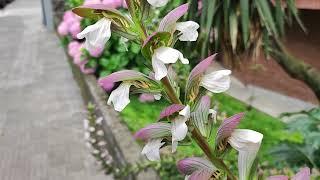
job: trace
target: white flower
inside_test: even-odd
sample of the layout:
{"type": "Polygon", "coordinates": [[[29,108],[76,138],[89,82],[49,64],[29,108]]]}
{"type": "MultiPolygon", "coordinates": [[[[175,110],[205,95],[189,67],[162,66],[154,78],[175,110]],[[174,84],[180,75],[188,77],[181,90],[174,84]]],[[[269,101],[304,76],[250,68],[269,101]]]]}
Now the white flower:
{"type": "Polygon", "coordinates": [[[97,124],[101,125],[103,120],[103,119],[104,118],[100,117],[96,119],[96,124],[97,124]]]}
{"type": "Polygon", "coordinates": [[[103,158],[107,156],[108,154],[109,156],[109,152],[108,151],[104,151],[106,152],[101,153],[100,157],[103,158]]]}
{"type": "Polygon", "coordinates": [[[103,146],[107,144],[105,141],[100,141],[99,143],[98,141],[98,146],[103,146]]]}
{"type": "Polygon", "coordinates": [[[121,83],[119,87],[113,91],[112,92],[110,95],[108,100],[107,103],[109,105],[113,104],[115,110],[120,112],[121,111],[130,103],[129,94],[131,84],[129,83],[121,83]]]}
{"type": "Polygon", "coordinates": [[[168,72],[166,67],[165,64],[175,63],[178,59],[184,64],[189,64],[189,63],[188,59],[184,58],[182,53],[179,51],[170,47],[160,47],[155,50],[153,55],[152,58],[152,66],[155,73],[155,78],[156,80],[160,80],[167,75],[168,72]]]}
{"type": "Polygon", "coordinates": [[[220,70],[218,71],[214,71],[204,75],[201,81],[200,85],[207,89],[208,90],[214,93],[220,93],[225,91],[229,89],[231,80],[230,79],[231,70],[220,70]]]}
{"type": "Polygon", "coordinates": [[[91,138],[88,140],[92,143],[95,143],[96,141],[96,139],[92,138],[91,138]]]}
{"type": "Polygon", "coordinates": [[[92,132],[96,131],[95,130],[95,128],[93,127],[89,127],[89,131],[92,132]]]}
{"type": "Polygon", "coordinates": [[[86,38],[85,47],[88,51],[92,51],[97,49],[95,48],[103,48],[106,42],[110,39],[111,35],[111,22],[109,19],[103,18],[101,19],[93,25],[91,25],[85,28],[82,32],[77,35],[77,38],[80,39],[86,38]]]}
{"type": "Polygon", "coordinates": [[[185,22],[180,22],[176,23],[176,30],[180,31],[181,33],[180,37],[179,35],[179,40],[182,41],[196,41],[198,37],[198,34],[197,29],[200,27],[199,24],[193,21],[187,21],[185,22]]]}
{"type": "Polygon", "coordinates": [[[84,119],[83,124],[85,130],[87,130],[89,127],[89,121],[86,119],[84,119]]]}
{"type": "Polygon", "coordinates": [[[161,94],[155,94],[153,95],[155,100],[160,100],[161,98],[161,94]]]}
{"type": "Polygon", "coordinates": [[[99,130],[95,133],[99,136],[103,136],[104,134],[103,130],[99,130]]]}
{"type": "Polygon", "coordinates": [[[95,149],[91,152],[94,154],[99,154],[101,152],[99,150],[95,149]]]}
{"type": "Polygon", "coordinates": [[[231,136],[228,141],[231,146],[239,152],[238,159],[239,179],[240,180],[245,180],[247,177],[249,173],[254,160],[255,160],[258,151],[263,138],[263,134],[260,133],[252,130],[244,129],[236,129],[231,135],[231,136]]]}
{"type": "Polygon", "coordinates": [[[84,139],[87,140],[90,138],[90,133],[89,132],[85,132],[84,135],[84,139]]]}
{"type": "Polygon", "coordinates": [[[172,135],[172,152],[175,152],[177,148],[178,144],[178,140],[179,141],[183,140],[186,136],[188,131],[188,126],[186,125],[186,121],[189,119],[190,115],[190,107],[188,104],[183,110],[179,112],[179,116],[178,116],[173,120],[172,125],[171,131],[172,135]]]}
{"type": "Polygon", "coordinates": [[[147,143],[144,147],[141,153],[145,155],[146,155],[147,158],[151,161],[161,160],[160,159],[160,151],[159,151],[162,145],[166,143],[162,142],[161,143],[162,139],[152,139],[147,142],[147,143]]]}
{"type": "Polygon", "coordinates": [[[147,0],[149,4],[150,4],[155,7],[161,7],[167,4],[168,2],[168,0],[147,0]]]}

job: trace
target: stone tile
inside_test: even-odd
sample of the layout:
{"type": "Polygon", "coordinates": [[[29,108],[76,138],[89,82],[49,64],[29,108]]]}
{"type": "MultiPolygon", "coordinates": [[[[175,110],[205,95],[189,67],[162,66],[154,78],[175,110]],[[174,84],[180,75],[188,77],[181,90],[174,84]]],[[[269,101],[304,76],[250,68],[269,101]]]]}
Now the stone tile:
{"type": "Polygon", "coordinates": [[[60,45],[58,39],[53,32],[49,32],[41,25],[41,5],[39,0],[16,0],[0,13],[0,33],[6,35],[0,37],[0,153],[0,180],[7,180],[88,180],[114,179],[111,176],[106,176],[95,168],[93,162],[88,160],[89,154],[83,142],[82,121],[85,117],[83,104],[79,89],[74,80],[63,50],[60,45]]]}

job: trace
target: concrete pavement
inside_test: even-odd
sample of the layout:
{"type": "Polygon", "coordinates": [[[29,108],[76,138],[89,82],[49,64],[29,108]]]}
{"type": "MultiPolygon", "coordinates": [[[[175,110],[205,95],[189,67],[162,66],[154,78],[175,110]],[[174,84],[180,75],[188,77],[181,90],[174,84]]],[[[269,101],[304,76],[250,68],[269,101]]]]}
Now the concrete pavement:
{"type": "Polygon", "coordinates": [[[16,0],[0,12],[0,129],[0,180],[103,180],[112,179],[112,177],[103,175],[94,165],[91,157],[83,142],[83,136],[82,121],[85,117],[83,104],[79,89],[73,78],[63,50],[59,44],[59,40],[53,32],[48,32],[42,25],[40,0],[16,0]]]}

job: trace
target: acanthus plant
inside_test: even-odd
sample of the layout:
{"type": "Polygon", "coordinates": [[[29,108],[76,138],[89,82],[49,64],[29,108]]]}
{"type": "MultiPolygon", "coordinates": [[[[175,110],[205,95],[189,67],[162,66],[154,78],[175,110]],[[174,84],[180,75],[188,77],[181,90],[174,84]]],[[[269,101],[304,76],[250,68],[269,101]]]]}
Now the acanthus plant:
{"type": "Polygon", "coordinates": [[[98,80],[101,87],[109,90],[111,86],[115,87],[108,98],[108,104],[113,105],[116,111],[122,111],[130,102],[130,94],[141,93],[146,93],[155,97],[165,99],[172,104],[163,110],[156,122],[143,128],[136,133],[135,137],[146,142],[142,152],[149,160],[154,161],[160,160],[160,149],[166,146],[171,146],[172,152],[176,152],[179,142],[184,142],[191,138],[203,151],[206,157],[194,157],[180,160],[177,165],[179,170],[189,179],[238,179],[225,162],[224,156],[232,146],[238,153],[239,180],[247,180],[264,135],[253,130],[235,129],[245,114],[240,113],[228,118],[222,122],[216,133],[212,132],[215,122],[216,111],[211,108],[209,93],[222,93],[230,88],[230,70],[211,71],[210,67],[215,58],[216,54],[210,56],[203,60],[190,72],[185,89],[182,89],[185,93],[183,98],[180,94],[182,87],[179,88],[172,64],[177,63],[188,64],[189,60],[178,50],[173,48],[177,41],[197,41],[199,24],[193,21],[179,22],[177,21],[188,12],[188,4],[184,4],[173,10],[164,17],[157,27],[147,29],[144,21],[152,8],[151,5],[158,7],[166,4],[168,0],[126,0],[130,15],[124,15],[115,9],[100,5],[88,5],[75,8],[73,12],[82,17],[96,19],[97,23],[84,29],[77,37],[86,38],[85,47],[89,49],[93,47],[101,47],[107,42],[113,32],[123,37],[140,44],[142,48],[142,54],[146,60],[145,64],[152,71],[148,75],[132,70],[121,70],[98,80]],[[209,139],[215,139],[215,144],[209,143],[209,139]]]}

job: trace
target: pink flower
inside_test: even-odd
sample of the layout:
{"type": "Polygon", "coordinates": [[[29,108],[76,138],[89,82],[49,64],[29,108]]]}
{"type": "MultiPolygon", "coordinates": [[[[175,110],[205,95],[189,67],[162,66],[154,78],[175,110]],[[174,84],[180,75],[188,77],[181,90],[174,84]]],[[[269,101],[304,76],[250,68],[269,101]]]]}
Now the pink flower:
{"type": "Polygon", "coordinates": [[[69,43],[68,48],[68,53],[71,57],[75,57],[76,54],[81,54],[81,51],[80,50],[82,46],[82,44],[77,41],[73,41],[69,43]]]}
{"type": "Polygon", "coordinates": [[[124,8],[128,8],[128,7],[125,0],[123,0],[122,8],[123,7],[124,8]]]}
{"type": "Polygon", "coordinates": [[[101,4],[101,0],[85,0],[84,5],[90,5],[97,4],[101,4]]]}
{"type": "Polygon", "coordinates": [[[152,94],[144,93],[139,96],[139,101],[142,102],[154,102],[155,99],[153,95],[152,94]]]}
{"type": "Polygon", "coordinates": [[[69,31],[73,38],[76,38],[77,34],[81,32],[81,28],[80,23],[79,21],[74,21],[76,22],[73,22],[69,29],[69,31]]]}
{"type": "Polygon", "coordinates": [[[81,72],[85,74],[91,74],[95,72],[96,68],[86,68],[86,65],[88,61],[86,60],[84,61],[82,61],[79,67],[80,67],[81,72]]]}
{"type": "Polygon", "coordinates": [[[74,19],[75,14],[71,11],[69,11],[71,10],[67,11],[64,13],[63,20],[65,22],[73,21],[74,19]]]}
{"type": "Polygon", "coordinates": [[[122,0],[103,0],[102,3],[103,4],[110,7],[111,8],[118,8],[122,7],[122,0]]]}
{"type": "MultiPolygon", "coordinates": [[[[306,167],[302,168],[301,168],[297,174],[291,178],[289,179],[296,180],[310,180],[310,168],[306,167]]],[[[275,176],[271,176],[266,179],[268,180],[287,180],[290,178],[287,176],[281,175],[277,175],[275,176]]]]}
{"type": "Polygon", "coordinates": [[[82,62],[86,60],[83,60],[81,56],[81,52],[76,54],[75,55],[73,59],[74,64],[79,65],[77,66],[81,66],[81,64],[84,63],[82,62]]]}
{"type": "Polygon", "coordinates": [[[68,24],[64,22],[61,22],[58,27],[58,34],[62,36],[66,36],[68,33],[68,24]]]}
{"type": "Polygon", "coordinates": [[[91,49],[90,48],[89,52],[92,57],[100,57],[103,52],[104,48],[98,47],[99,48],[91,49]]]}

